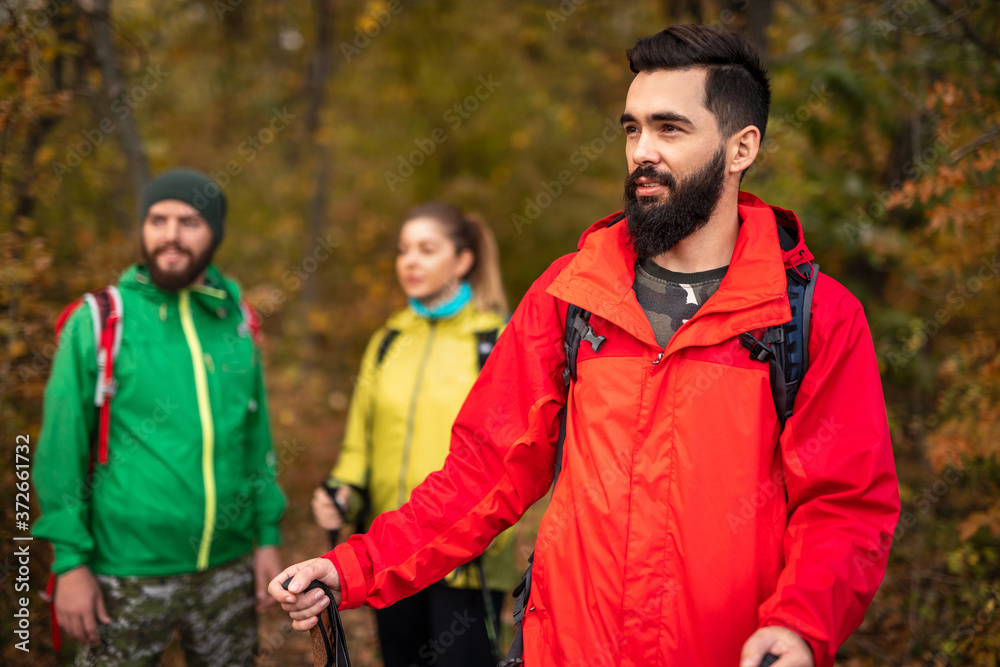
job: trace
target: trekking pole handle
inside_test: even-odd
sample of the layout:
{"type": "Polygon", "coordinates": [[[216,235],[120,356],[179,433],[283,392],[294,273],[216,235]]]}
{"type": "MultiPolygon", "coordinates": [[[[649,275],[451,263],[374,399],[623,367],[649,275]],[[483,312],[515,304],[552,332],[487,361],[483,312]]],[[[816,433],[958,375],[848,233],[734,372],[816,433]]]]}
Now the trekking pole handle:
{"type": "MultiPolygon", "coordinates": [[[[313,580],[302,593],[318,588],[326,594],[330,601],[328,607],[317,615],[318,623],[310,629],[313,646],[313,661],[314,667],[351,667],[350,659],[347,652],[346,639],[334,596],[330,588],[318,580],[313,580]]],[[[281,585],[287,591],[293,577],[288,577],[281,585]]]]}
{"type": "Polygon", "coordinates": [[[770,653],[764,655],[759,667],[769,667],[778,661],[778,657],[770,653]]]}

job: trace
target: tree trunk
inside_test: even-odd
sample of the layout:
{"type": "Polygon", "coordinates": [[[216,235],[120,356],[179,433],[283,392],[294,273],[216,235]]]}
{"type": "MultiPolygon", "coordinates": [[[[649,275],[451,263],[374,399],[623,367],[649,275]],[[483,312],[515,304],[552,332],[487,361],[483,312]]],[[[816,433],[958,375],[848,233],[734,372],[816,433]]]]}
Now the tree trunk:
{"type": "Polygon", "coordinates": [[[767,29],[772,21],[774,0],[722,0],[722,12],[729,11],[736,20],[726,27],[730,29],[738,30],[747,36],[766,58],[767,50],[767,29]]]}
{"type": "MultiPolygon", "coordinates": [[[[91,44],[99,65],[109,112],[112,102],[126,93],[126,84],[118,64],[110,20],[110,0],[93,0],[93,9],[87,14],[91,37],[91,44]]],[[[134,119],[134,114],[130,113],[123,118],[116,117],[115,121],[121,131],[120,136],[123,150],[127,160],[134,198],[134,208],[137,218],[141,213],[140,209],[143,190],[151,179],[151,173],[143,142],[134,119]]]]}
{"type": "MultiPolygon", "coordinates": [[[[303,258],[313,256],[317,239],[323,238],[326,220],[327,192],[332,175],[333,167],[329,148],[320,135],[321,125],[320,117],[324,101],[326,84],[332,68],[332,38],[333,16],[332,0],[314,0],[317,27],[316,40],[310,57],[305,85],[305,92],[308,102],[305,118],[307,133],[313,147],[313,163],[316,177],[308,211],[308,230],[303,258]]],[[[304,321],[309,322],[308,315],[318,302],[318,268],[304,281],[301,295],[300,306],[305,316],[304,321]]],[[[321,336],[307,324],[307,358],[310,365],[314,363],[321,336]]]]}

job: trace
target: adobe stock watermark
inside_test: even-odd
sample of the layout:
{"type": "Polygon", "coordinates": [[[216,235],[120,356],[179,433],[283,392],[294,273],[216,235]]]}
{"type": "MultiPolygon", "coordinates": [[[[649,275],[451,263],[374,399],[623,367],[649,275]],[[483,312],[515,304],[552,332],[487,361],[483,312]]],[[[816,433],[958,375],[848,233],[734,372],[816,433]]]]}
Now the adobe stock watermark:
{"type": "Polygon", "coordinates": [[[238,158],[228,160],[222,168],[208,172],[212,181],[197,189],[193,193],[195,206],[202,206],[207,203],[208,198],[215,197],[231,183],[232,178],[242,173],[244,165],[251,162],[274,142],[279,134],[284,131],[297,116],[288,112],[286,106],[279,109],[273,106],[270,120],[261,127],[254,133],[248,135],[237,147],[238,158]]]}
{"type": "Polygon", "coordinates": [[[456,643],[457,639],[466,633],[472,627],[481,621],[473,615],[466,609],[460,613],[457,611],[453,612],[453,619],[447,630],[442,631],[439,636],[423,644],[418,650],[418,655],[432,665],[436,662],[456,643]]]}
{"type": "Polygon", "coordinates": [[[243,3],[243,0],[213,0],[212,5],[213,10],[216,12],[217,19],[222,20],[227,13],[233,11],[243,3]]]}
{"type": "MultiPolygon", "coordinates": [[[[962,640],[970,640],[987,631],[996,620],[996,615],[1000,607],[1000,597],[994,588],[990,593],[990,597],[977,612],[974,617],[970,615],[958,625],[949,637],[945,645],[947,650],[954,652],[962,640]]],[[[925,658],[925,665],[931,665],[935,667],[949,667],[953,664],[952,659],[945,651],[940,650],[931,656],[925,658]]],[[[953,656],[967,658],[970,656],[953,656]]]]}
{"type": "Polygon", "coordinates": [[[809,90],[810,94],[805,102],[801,104],[792,112],[787,113],[770,124],[754,165],[764,166],[772,156],[780,150],[780,140],[789,138],[816,114],[818,110],[828,105],[833,95],[827,88],[826,82],[818,81],[813,83],[809,90]]]}
{"type": "MultiPolygon", "coordinates": [[[[13,17],[18,23],[20,30],[20,35],[30,38],[35,36],[37,32],[48,27],[61,8],[66,5],[71,4],[72,0],[50,0],[40,10],[29,12],[22,12],[23,22],[17,19],[17,8],[10,6],[0,8],[0,21],[7,22],[13,17]],[[10,14],[13,9],[15,14],[10,14]]],[[[19,36],[17,31],[13,31],[9,34],[8,39],[14,39],[19,36]]]]}
{"type": "Polygon", "coordinates": [[[935,481],[923,487],[910,501],[916,511],[903,511],[894,525],[885,525],[881,526],[879,543],[869,540],[863,547],[864,551],[856,554],[853,559],[856,570],[863,574],[866,569],[875,566],[887,557],[888,552],[893,543],[898,543],[908,531],[917,525],[922,517],[929,515],[937,504],[964,478],[965,472],[949,464],[935,481]]]}
{"type": "MultiPolygon", "coordinates": [[[[384,170],[384,177],[391,192],[395,192],[396,187],[404,182],[437,150],[438,146],[446,142],[450,134],[442,127],[437,127],[427,137],[414,140],[415,149],[405,155],[401,154],[397,155],[397,169],[393,171],[384,170]]],[[[480,108],[481,104],[492,97],[496,89],[502,86],[504,82],[494,81],[492,74],[477,77],[478,84],[473,92],[449,107],[443,112],[442,119],[449,127],[451,132],[457,131],[472,114],[480,108]]]]}
{"type": "MultiPolygon", "coordinates": [[[[282,441],[281,445],[269,454],[267,467],[253,472],[246,479],[249,488],[238,493],[226,503],[219,504],[216,509],[216,518],[209,540],[214,541],[220,533],[224,533],[234,525],[239,526],[239,518],[248,510],[253,513],[258,494],[271,485],[285,467],[299,460],[306,450],[306,446],[293,439],[282,441]]],[[[203,537],[200,533],[196,535],[189,535],[189,546],[196,555],[200,550],[203,537]]]]}
{"type": "Polygon", "coordinates": [[[889,352],[888,359],[894,372],[908,364],[946,324],[972,300],[977,297],[988,284],[1000,277],[1000,254],[995,253],[991,258],[982,257],[977,273],[955,285],[948,293],[945,298],[946,305],[936,311],[933,315],[922,322],[920,327],[907,336],[899,336],[900,349],[889,352]]]}
{"type": "Polygon", "coordinates": [[[948,126],[932,145],[913,158],[904,163],[902,170],[903,178],[895,181],[886,189],[875,195],[875,200],[866,207],[856,206],[857,219],[855,223],[844,223],[840,228],[849,243],[857,243],[875,225],[876,221],[885,216],[889,209],[890,197],[896,192],[903,188],[905,182],[918,180],[933,170],[937,163],[949,153],[956,140],[954,126],[948,126]]]}
{"type": "MultiPolygon", "coordinates": [[[[253,304],[261,317],[266,318],[274,314],[283,303],[287,300],[289,291],[296,292],[308,281],[314,276],[321,266],[333,256],[335,250],[339,249],[342,244],[334,239],[334,233],[330,232],[323,236],[315,237],[312,248],[300,261],[294,264],[281,275],[285,288],[273,287],[260,302],[253,304]]],[[[227,334],[234,343],[238,340],[227,334]]]]}
{"type": "Polygon", "coordinates": [[[581,6],[588,0],[561,0],[557,11],[553,10],[546,10],[545,16],[552,31],[554,31],[564,23],[581,6]]]}
{"type": "Polygon", "coordinates": [[[582,174],[611,146],[614,141],[625,132],[621,123],[610,117],[606,117],[601,133],[586,143],[579,146],[569,157],[569,162],[576,170],[562,169],[552,181],[543,180],[539,191],[533,196],[524,198],[524,205],[520,212],[511,213],[510,218],[518,234],[523,233],[524,227],[529,226],[565,192],[565,188],[573,184],[578,174],[582,174]]]}
{"type": "Polygon", "coordinates": [[[402,0],[390,0],[385,7],[372,7],[367,13],[364,27],[359,26],[355,28],[355,34],[351,42],[340,42],[339,47],[346,63],[349,63],[373,42],[372,41],[381,35],[383,30],[389,26],[395,16],[402,12],[403,8],[402,0]]]}
{"type": "MultiPolygon", "coordinates": [[[[784,495],[787,484],[786,475],[782,470],[778,470],[764,480],[759,481],[753,493],[740,499],[739,508],[726,514],[725,521],[734,535],[751,522],[757,514],[769,507],[779,495],[784,495]]],[[[829,443],[833,442],[837,435],[844,429],[844,425],[831,416],[821,418],[819,427],[813,436],[795,448],[795,454],[802,463],[814,460],[829,443]]]]}
{"type": "Polygon", "coordinates": [[[736,20],[737,12],[745,12],[751,4],[751,0],[739,0],[730,4],[734,9],[727,8],[721,11],[718,19],[708,22],[707,25],[720,29],[727,30],[731,30],[732,23],[736,20]]]}
{"type": "Polygon", "coordinates": [[[90,156],[106,137],[114,133],[119,123],[129,117],[135,108],[145,100],[170,74],[159,65],[152,65],[146,68],[146,73],[139,84],[124,92],[110,102],[110,110],[115,117],[107,116],[101,119],[96,127],[82,131],[80,140],[66,146],[66,152],[62,162],[54,161],[51,168],[58,181],[62,182],[64,176],[80,166],[86,157],[90,156]]]}
{"type": "MultiPolygon", "coordinates": [[[[897,32],[910,22],[911,18],[926,4],[926,0],[897,0],[889,5],[885,11],[872,23],[883,39],[897,32]]],[[[955,12],[949,20],[955,20],[972,10],[968,7],[963,7],[955,12]]]]}

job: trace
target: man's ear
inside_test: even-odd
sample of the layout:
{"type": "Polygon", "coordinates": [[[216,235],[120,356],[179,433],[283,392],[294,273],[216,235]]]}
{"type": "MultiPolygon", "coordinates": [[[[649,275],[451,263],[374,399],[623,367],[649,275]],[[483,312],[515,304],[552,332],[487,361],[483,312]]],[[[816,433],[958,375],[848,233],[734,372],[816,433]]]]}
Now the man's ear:
{"type": "Polygon", "coordinates": [[[728,153],[730,157],[727,169],[729,173],[742,173],[752,165],[759,153],[761,136],[760,131],[756,126],[750,125],[733,135],[728,142],[728,153]]]}

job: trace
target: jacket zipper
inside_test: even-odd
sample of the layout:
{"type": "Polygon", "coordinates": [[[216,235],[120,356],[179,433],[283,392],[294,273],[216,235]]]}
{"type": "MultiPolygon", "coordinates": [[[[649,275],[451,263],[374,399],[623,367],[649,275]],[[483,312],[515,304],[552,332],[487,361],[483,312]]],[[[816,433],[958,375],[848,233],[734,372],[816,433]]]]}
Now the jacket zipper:
{"type": "Polygon", "coordinates": [[[411,397],[399,476],[398,493],[398,505],[402,506],[407,500],[407,488],[406,481],[408,472],[417,405],[423,376],[434,340],[436,331],[436,321],[432,320],[428,323],[430,327],[427,341],[419,364],[411,397]]]}
{"type": "Polygon", "coordinates": [[[205,495],[205,521],[197,558],[197,570],[201,571],[207,569],[216,515],[216,489],[214,471],[214,430],[205,364],[205,359],[193,320],[190,301],[190,290],[184,289],[179,292],[179,313],[182,326],[192,359],[197,400],[202,431],[202,467],[205,495]]]}

